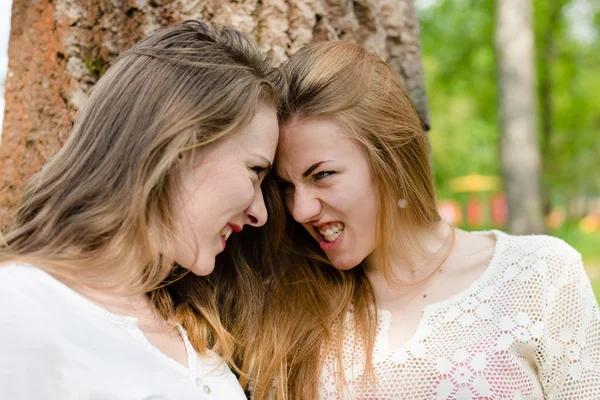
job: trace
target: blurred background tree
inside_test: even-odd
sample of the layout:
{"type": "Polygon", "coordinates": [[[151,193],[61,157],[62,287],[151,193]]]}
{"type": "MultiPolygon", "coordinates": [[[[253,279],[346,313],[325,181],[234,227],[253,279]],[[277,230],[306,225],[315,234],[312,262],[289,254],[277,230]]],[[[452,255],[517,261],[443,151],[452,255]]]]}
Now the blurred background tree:
{"type": "Polygon", "coordinates": [[[507,229],[515,234],[536,233],[543,233],[545,229],[542,206],[541,185],[541,156],[536,131],[535,89],[536,81],[532,5],[530,0],[496,0],[495,27],[495,43],[498,71],[499,105],[500,151],[501,166],[509,213],[508,214],[507,229]]]}
{"type": "MultiPolygon", "coordinates": [[[[437,181],[443,195],[450,195],[448,184],[452,178],[473,173],[500,175],[500,168],[498,146],[500,139],[497,117],[498,107],[498,92],[496,78],[496,54],[494,48],[494,0],[416,0],[421,27],[426,84],[433,121],[432,138],[437,181]]],[[[600,62],[600,17],[598,13],[600,5],[592,0],[557,0],[561,7],[556,11],[555,1],[533,0],[534,10],[539,120],[546,136],[538,135],[544,156],[544,176],[549,204],[563,204],[582,195],[597,195],[600,191],[600,180],[594,173],[600,166],[600,143],[598,136],[600,125],[600,98],[596,94],[600,84],[598,69],[600,62]]]]}

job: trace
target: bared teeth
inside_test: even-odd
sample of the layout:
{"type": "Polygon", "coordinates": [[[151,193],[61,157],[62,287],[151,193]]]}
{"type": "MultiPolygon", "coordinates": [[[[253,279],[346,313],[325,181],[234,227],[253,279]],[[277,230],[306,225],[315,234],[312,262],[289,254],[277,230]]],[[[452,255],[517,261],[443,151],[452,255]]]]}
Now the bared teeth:
{"type": "Polygon", "coordinates": [[[233,232],[231,227],[228,225],[222,229],[220,233],[221,236],[226,242],[232,233],[233,232]]]}
{"type": "Polygon", "coordinates": [[[332,235],[330,234],[338,233],[344,230],[345,227],[343,223],[339,222],[336,223],[328,224],[324,227],[318,228],[319,232],[324,235],[327,234],[332,235]]]}
{"type": "Polygon", "coordinates": [[[344,224],[340,222],[335,223],[327,224],[323,227],[318,229],[318,230],[323,236],[327,242],[333,242],[338,238],[345,228],[344,224]]]}

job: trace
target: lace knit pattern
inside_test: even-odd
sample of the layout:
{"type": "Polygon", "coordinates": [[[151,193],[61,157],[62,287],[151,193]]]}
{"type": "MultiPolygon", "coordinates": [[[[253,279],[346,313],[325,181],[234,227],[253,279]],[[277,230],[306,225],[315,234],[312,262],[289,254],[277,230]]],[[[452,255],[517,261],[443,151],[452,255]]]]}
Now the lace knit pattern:
{"type": "Polygon", "coordinates": [[[376,383],[367,385],[363,380],[365,361],[363,344],[349,323],[346,328],[343,359],[344,371],[337,371],[333,353],[327,356],[320,380],[319,391],[321,399],[387,399],[486,400],[499,399],[600,400],[600,311],[578,253],[561,240],[546,236],[512,236],[493,230],[497,240],[495,252],[485,272],[466,290],[446,300],[426,307],[415,333],[403,347],[393,349],[388,346],[388,334],[391,322],[391,314],[383,309],[378,312],[379,322],[373,361],[376,383]],[[335,380],[336,374],[344,375],[345,383],[339,391],[335,380]]]}

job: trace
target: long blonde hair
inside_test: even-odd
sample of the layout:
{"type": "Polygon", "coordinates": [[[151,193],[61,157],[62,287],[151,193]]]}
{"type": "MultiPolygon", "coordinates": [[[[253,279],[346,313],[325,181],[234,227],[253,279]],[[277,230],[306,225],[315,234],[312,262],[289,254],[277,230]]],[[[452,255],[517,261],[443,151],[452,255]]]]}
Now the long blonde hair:
{"type": "MultiPolygon", "coordinates": [[[[147,294],[165,319],[176,319],[184,325],[195,348],[202,352],[208,346],[228,359],[233,353],[232,338],[221,321],[217,302],[233,304],[233,299],[252,297],[251,276],[244,276],[249,267],[241,253],[234,248],[227,256],[234,271],[225,271],[226,279],[218,275],[221,268],[216,269],[213,277],[198,277],[175,265],[173,254],[174,244],[172,198],[180,186],[179,156],[231,134],[249,122],[261,101],[276,106],[276,87],[281,75],[259,49],[255,42],[236,30],[225,26],[212,26],[196,21],[187,21],[182,24],[164,29],[142,41],[119,57],[94,87],[86,106],[80,112],[70,137],[64,146],[27,185],[13,225],[0,244],[0,262],[16,261],[34,264],[69,283],[99,290],[127,291],[147,294]]],[[[241,312],[234,308],[229,315],[241,312]]]]}
{"type": "MultiPolygon", "coordinates": [[[[417,232],[431,228],[441,221],[435,206],[435,191],[431,173],[429,140],[414,108],[398,77],[387,64],[357,45],[349,42],[320,42],[304,47],[283,65],[287,85],[280,99],[280,123],[308,118],[331,118],[345,127],[366,149],[378,188],[379,210],[378,229],[378,263],[389,283],[400,283],[391,270],[393,249],[401,246],[410,251],[418,250],[417,232]]],[[[256,328],[264,337],[258,337],[246,351],[246,367],[254,380],[254,399],[265,399],[274,384],[277,399],[316,399],[319,376],[325,355],[333,350],[341,372],[344,315],[352,310],[353,322],[363,341],[367,359],[366,378],[372,377],[371,361],[377,326],[376,300],[363,264],[348,271],[338,271],[330,265],[324,253],[308,233],[283,210],[281,196],[276,195],[270,201],[270,219],[266,227],[271,230],[268,242],[275,256],[265,273],[270,297],[266,300],[262,322],[256,328]]],[[[339,387],[343,384],[343,376],[336,376],[339,387]]]]}

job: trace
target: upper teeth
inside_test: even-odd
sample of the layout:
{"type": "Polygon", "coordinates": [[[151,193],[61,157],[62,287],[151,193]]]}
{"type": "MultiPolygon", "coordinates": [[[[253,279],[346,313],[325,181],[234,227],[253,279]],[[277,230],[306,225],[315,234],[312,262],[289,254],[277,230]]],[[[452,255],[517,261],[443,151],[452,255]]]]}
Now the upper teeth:
{"type": "Polygon", "coordinates": [[[233,231],[230,225],[226,225],[221,231],[220,233],[222,238],[226,241],[230,236],[233,231]]]}
{"type": "Polygon", "coordinates": [[[327,224],[327,228],[318,228],[319,232],[323,235],[326,241],[332,241],[336,240],[344,229],[345,227],[343,223],[339,222],[336,224],[337,223],[331,224],[327,224]]]}
{"type": "Polygon", "coordinates": [[[323,235],[331,235],[342,232],[344,228],[344,225],[340,222],[336,223],[338,224],[333,225],[329,224],[329,226],[325,229],[319,228],[319,232],[323,235]]]}

